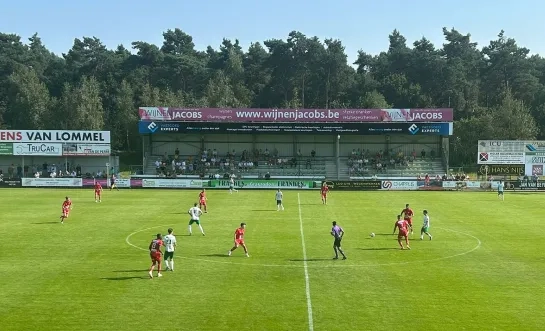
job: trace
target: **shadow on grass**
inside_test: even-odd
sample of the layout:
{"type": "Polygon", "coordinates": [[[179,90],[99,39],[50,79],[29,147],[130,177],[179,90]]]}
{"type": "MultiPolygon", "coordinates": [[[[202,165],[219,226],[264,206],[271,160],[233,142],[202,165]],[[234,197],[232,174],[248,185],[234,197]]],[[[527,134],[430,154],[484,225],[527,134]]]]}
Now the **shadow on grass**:
{"type": "Polygon", "coordinates": [[[312,262],[325,261],[329,261],[333,259],[331,258],[308,258],[306,259],[291,259],[288,261],[297,262],[312,262]]]}
{"type": "Polygon", "coordinates": [[[205,257],[230,257],[226,254],[206,254],[202,255],[198,255],[200,256],[205,257]]]}
{"type": "Polygon", "coordinates": [[[399,248],[389,248],[391,247],[385,248],[381,247],[379,248],[357,248],[358,250],[371,251],[378,251],[395,250],[399,250],[399,248]]]}
{"type": "Polygon", "coordinates": [[[138,279],[149,279],[149,276],[127,276],[123,277],[110,277],[100,278],[104,280],[115,281],[120,281],[138,279]]]}
{"type": "Polygon", "coordinates": [[[112,272],[119,273],[126,273],[131,272],[135,273],[142,272],[149,272],[149,269],[143,269],[139,270],[117,270],[112,272]]]}
{"type": "Polygon", "coordinates": [[[61,224],[60,221],[52,221],[48,222],[42,222],[32,223],[30,224],[39,225],[55,224],[61,224]]]}

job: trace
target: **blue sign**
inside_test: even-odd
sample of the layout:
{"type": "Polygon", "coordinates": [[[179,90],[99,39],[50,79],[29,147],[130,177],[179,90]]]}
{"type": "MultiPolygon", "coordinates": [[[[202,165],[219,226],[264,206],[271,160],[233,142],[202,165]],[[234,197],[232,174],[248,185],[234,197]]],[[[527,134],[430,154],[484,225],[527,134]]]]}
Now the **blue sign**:
{"type": "Polygon", "coordinates": [[[217,123],[195,122],[172,122],[150,121],[139,121],[139,134],[192,133],[254,133],[283,134],[287,133],[300,134],[332,134],[355,135],[387,135],[391,134],[404,135],[435,135],[448,136],[453,134],[453,123],[408,123],[392,122],[370,123],[334,123],[330,124],[312,123],[297,124],[287,123],[217,123]]]}

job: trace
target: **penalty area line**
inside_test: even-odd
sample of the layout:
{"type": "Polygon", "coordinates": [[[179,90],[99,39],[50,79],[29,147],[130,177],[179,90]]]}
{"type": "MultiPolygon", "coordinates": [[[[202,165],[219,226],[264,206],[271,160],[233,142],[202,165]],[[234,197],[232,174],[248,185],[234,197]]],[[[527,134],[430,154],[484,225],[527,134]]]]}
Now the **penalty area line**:
{"type": "Polygon", "coordinates": [[[302,243],[303,257],[303,262],[305,281],[305,289],[307,302],[308,320],[309,331],[314,331],[313,318],[313,314],[311,298],[310,289],[310,284],[308,268],[307,257],[305,242],[303,226],[303,222],[301,206],[300,195],[299,193],[297,194],[298,200],[298,209],[300,228],[301,239],[302,243]]]}

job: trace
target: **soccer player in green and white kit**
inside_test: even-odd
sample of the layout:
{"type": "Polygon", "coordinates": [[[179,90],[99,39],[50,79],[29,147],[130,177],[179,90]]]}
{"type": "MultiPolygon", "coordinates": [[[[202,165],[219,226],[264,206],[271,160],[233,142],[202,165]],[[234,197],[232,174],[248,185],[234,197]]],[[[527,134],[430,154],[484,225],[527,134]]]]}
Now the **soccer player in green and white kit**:
{"type": "Polygon", "coordinates": [[[174,271],[174,263],[173,259],[174,255],[174,252],[176,248],[176,238],[173,233],[173,229],[169,227],[168,231],[168,235],[164,236],[163,241],[164,239],[165,248],[164,259],[166,266],[166,270],[174,271]]]}
{"type": "Polygon", "coordinates": [[[503,181],[499,180],[501,181],[498,184],[498,189],[497,187],[498,193],[498,198],[504,201],[504,185],[503,181]]]}
{"type": "Polygon", "coordinates": [[[189,235],[192,235],[192,224],[195,223],[197,224],[203,236],[205,235],[204,231],[200,223],[200,217],[203,213],[199,207],[197,207],[199,203],[195,203],[193,207],[189,209],[188,213],[191,217],[188,227],[189,233],[189,235]]]}
{"type": "Polygon", "coordinates": [[[424,217],[423,218],[423,225],[421,229],[421,233],[420,240],[423,240],[424,234],[428,235],[430,240],[432,240],[432,235],[428,232],[429,230],[430,224],[430,220],[427,209],[426,211],[425,209],[423,212],[424,217]]]}
{"type": "Polygon", "coordinates": [[[275,195],[275,197],[277,204],[277,211],[282,210],[282,211],[284,210],[283,201],[283,194],[279,188],[275,195]]]}

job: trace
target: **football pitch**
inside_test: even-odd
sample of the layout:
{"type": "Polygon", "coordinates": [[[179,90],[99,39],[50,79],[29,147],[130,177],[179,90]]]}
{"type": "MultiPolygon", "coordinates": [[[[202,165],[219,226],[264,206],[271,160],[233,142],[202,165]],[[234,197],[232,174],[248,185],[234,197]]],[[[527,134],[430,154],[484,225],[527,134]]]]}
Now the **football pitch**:
{"type": "Polygon", "coordinates": [[[499,201],[495,193],[443,192],[331,192],[327,206],[322,205],[318,191],[284,191],[285,211],[277,212],[273,191],[241,191],[232,195],[224,190],[207,191],[209,212],[200,218],[207,236],[201,236],[197,227],[187,237],[188,210],[197,199],[198,191],[170,190],[136,190],[104,191],[103,203],[94,203],[93,190],[35,189],[2,189],[0,193],[2,204],[0,254],[0,330],[147,330],[159,328],[167,330],[393,330],[542,330],[545,324],[545,236],[542,205],[545,195],[507,192],[505,201],[499,201]],[[165,234],[168,227],[173,227],[178,241],[174,272],[163,272],[163,278],[149,279],[147,273],[150,263],[147,247],[157,233],[165,234]],[[400,249],[392,232],[396,216],[407,202],[415,212],[415,233],[412,237],[410,251],[400,249]],[[335,219],[346,232],[343,244],[348,260],[333,260],[331,223],[335,219]],[[248,223],[245,238],[251,258],[245,257],[241,248],[227,258],[227,251],[232,247],[234,231],[242,221],[248,223]],[[433,240],[418,240],[423,208],[429,210],[433,240]],[[61,205],[66,194],[72,198],[74,208],[64,226],[59,223],[61,205]]]}

